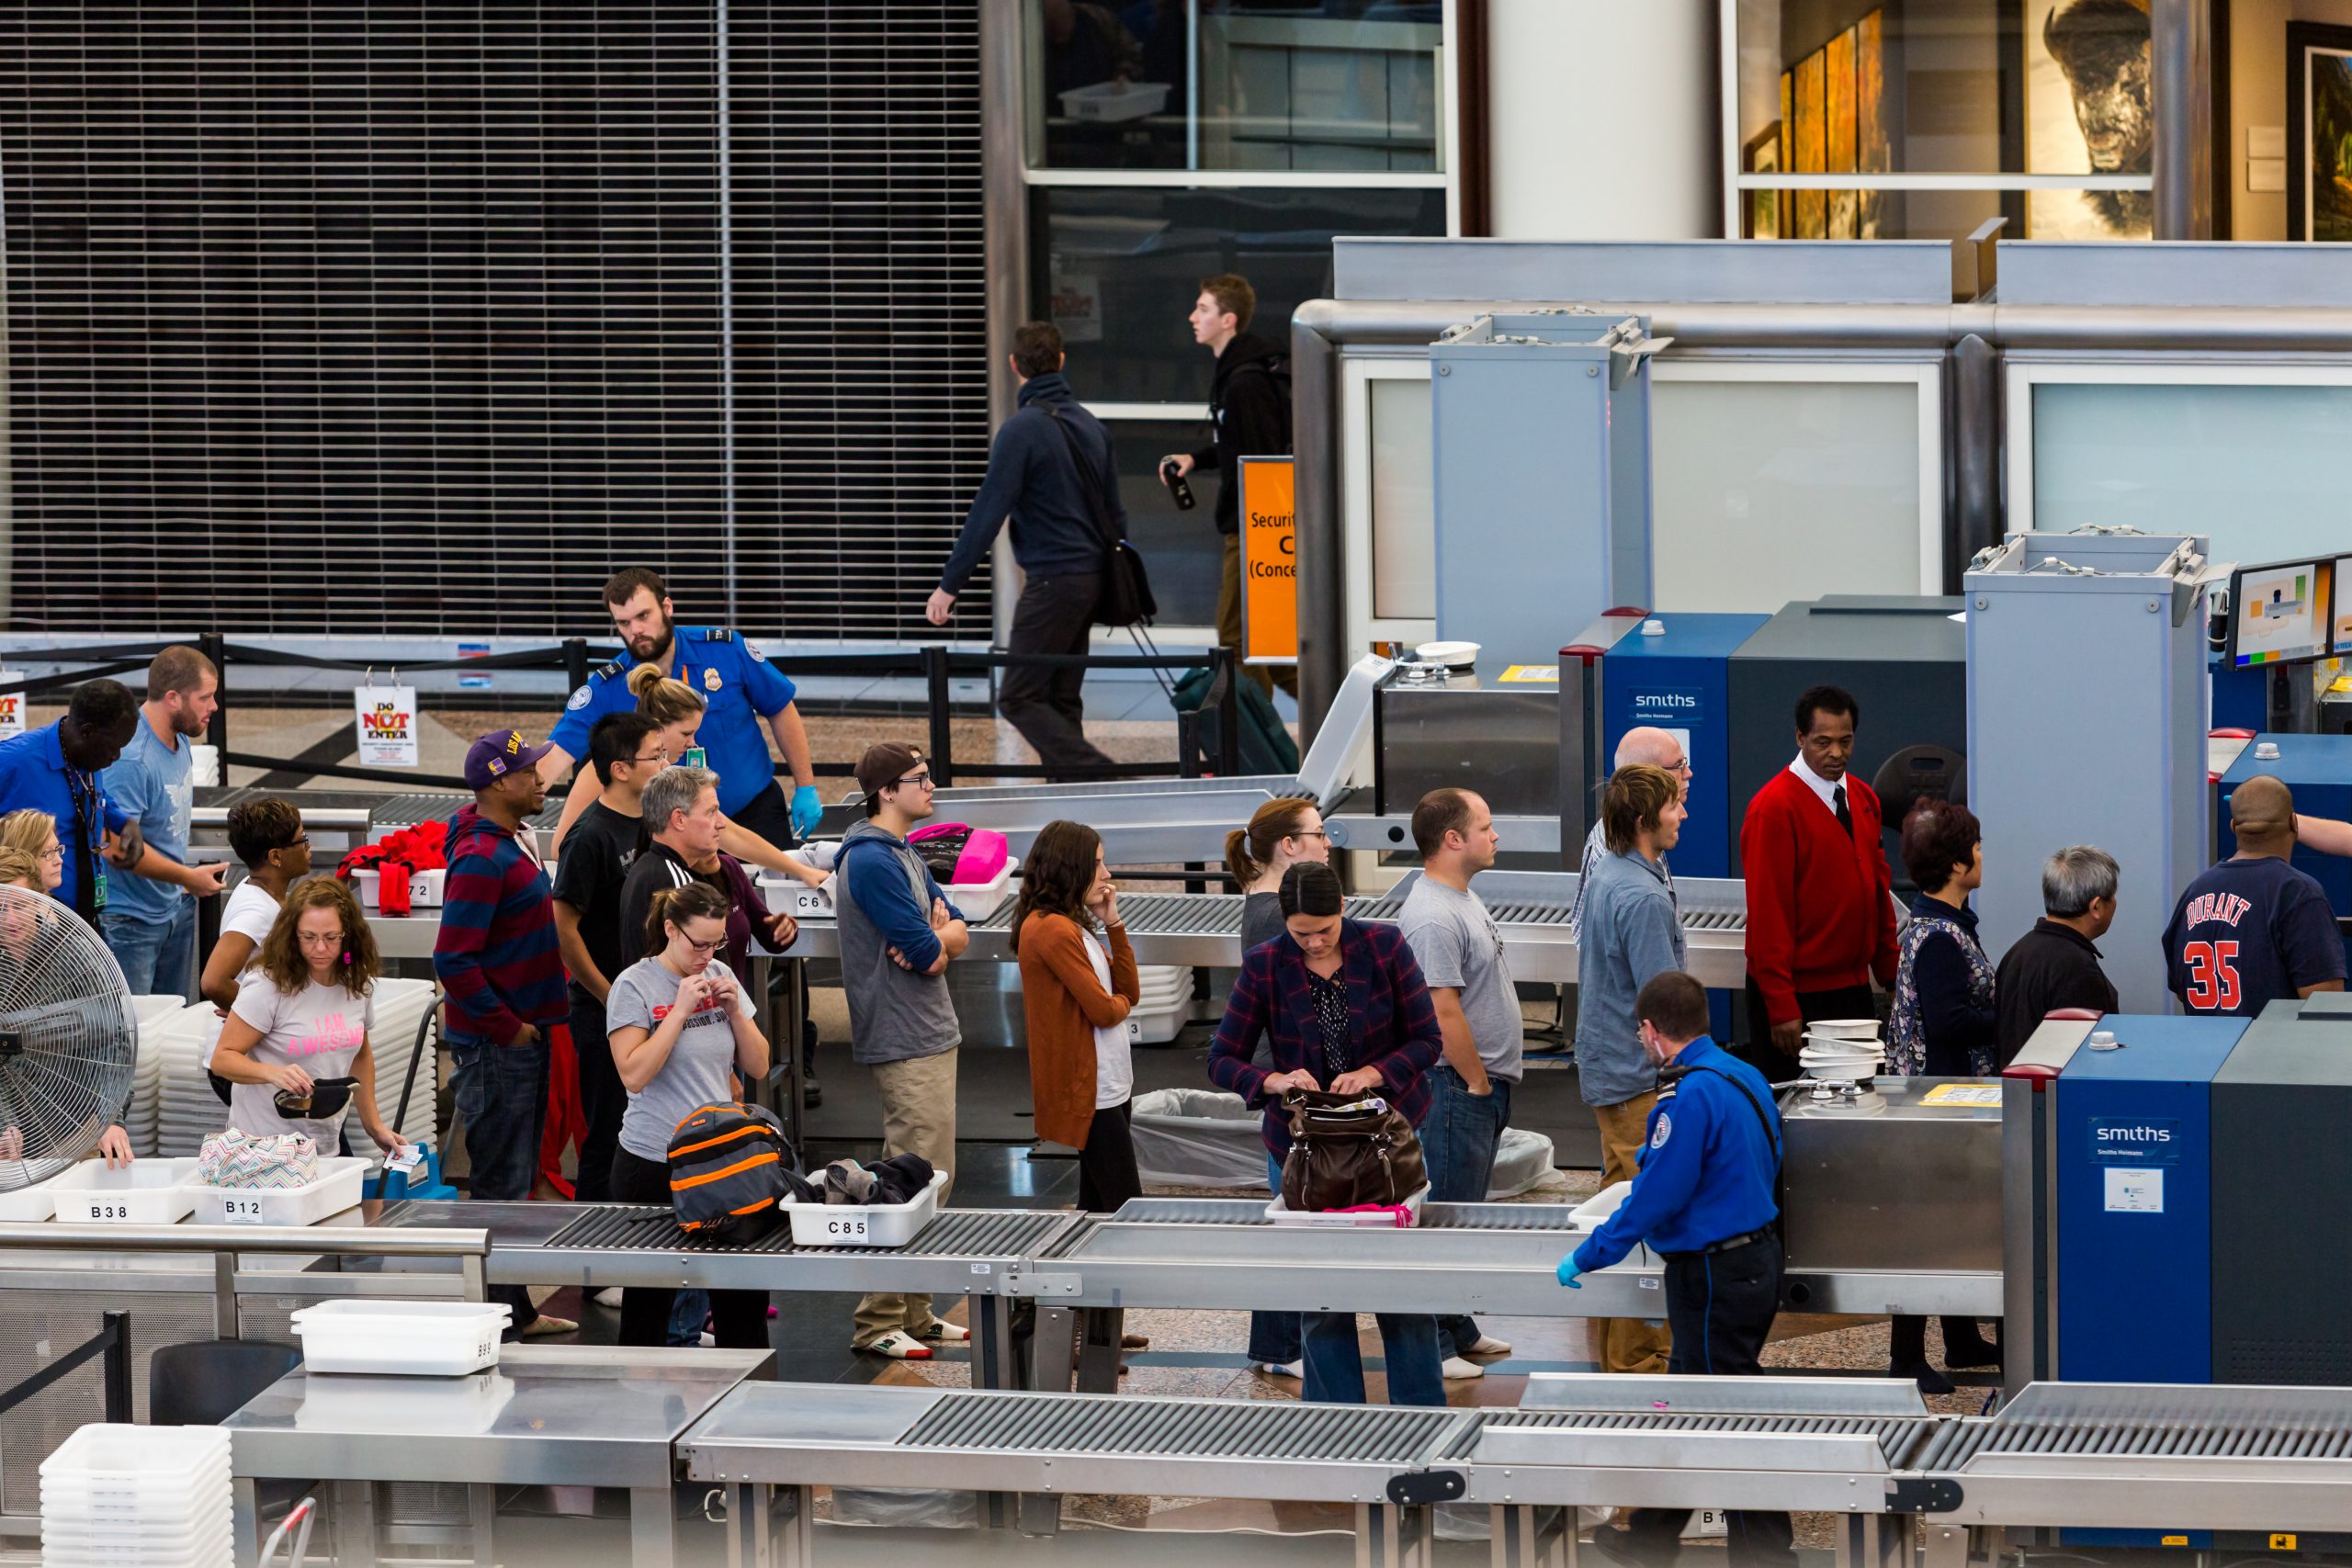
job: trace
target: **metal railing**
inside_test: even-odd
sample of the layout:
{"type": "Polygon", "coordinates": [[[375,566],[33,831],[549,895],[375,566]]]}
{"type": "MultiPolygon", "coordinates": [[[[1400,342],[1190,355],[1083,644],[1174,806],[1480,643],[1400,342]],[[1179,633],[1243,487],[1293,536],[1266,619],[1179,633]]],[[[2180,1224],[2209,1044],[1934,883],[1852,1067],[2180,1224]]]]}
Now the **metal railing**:
{"type": "MultiPolygon", "coordinates": [[[[952,684],[957,677],[995,679],[997,671],[1023,668],[1185,671],[1206,663],[1213,674],[1200,708],[1175,711],[1180,753],[1172,761],[1069,768],[991,761],[969,765],[973,773],[1009,779],[1079,778],[1087,780],[1200,775],[1212,743],[1224,773],[1237,773],[1240,731],[1239,667],[1229,649],[1212,648],[1205,661],[1184,654],[1041,655],[957,649],[933,644],[899,652],[795,654],[791,670],[803,676],[911,677],[922,682],[931,770],[941,787],[951,785],[956,773],[952,684]]],[[[559,644],[476,657],[433,660],[333,658],[233,642],[217,632],[193,639],[220,672],[220,702],[209,725],[206,741],[219,750],[221,765],[293,773],[305,776],[464,792],[462,778],[412,770],[375,768],[235,750],[229,742],[232,673],[239,665],[365,672],[375,670],[561,672],[571,691],[584,683],[596,663],[622,657],[622,650],[573,637],[559,644]]],[[[80,669],[0,683],[0,692],[39,695],[63,691],[88,680],[133,673],[169,644],[162,640],[29,650],[23,657],[80,669]]],[[[820,777],[853,776],[854,759],[813,763],[820,777]]]]}

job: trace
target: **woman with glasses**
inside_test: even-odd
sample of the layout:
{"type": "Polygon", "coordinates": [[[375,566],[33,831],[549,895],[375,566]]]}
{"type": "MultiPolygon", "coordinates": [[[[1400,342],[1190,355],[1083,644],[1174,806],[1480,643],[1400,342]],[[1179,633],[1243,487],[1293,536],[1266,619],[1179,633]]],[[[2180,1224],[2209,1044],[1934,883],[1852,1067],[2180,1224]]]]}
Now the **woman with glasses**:
{"type": "MultiPolygon", "coordinates": [[[[1329,864],[1329,840],[1318,810],[1311,800],[1291,798],[1270,800],[1256,810],[1247,827],[1228,832],[1226,844],[1227,869],[1245,897],[1240,930],[1244,953],[1283,936],[1286,929],[1278,891],[1287,871],[1295,864],[1329,864]]],[[[1303,1374],[1300,1315],[1295,1312],[1252,1311],[1247,1353],[1254,1370],[1270,1375],[1297,1379],[1303,1374]]],[[[1261,1071],[1273,1070],[1269,1037],[1261,1032],[1253,1046],[1251,1063],[1261,1071]]],[[[1279,1192],[1279,1167],[1269,1158],[1269,1187],[1279,1192]]]]}
{"type": "Polygon", "coordinates": [[[63,852],[55,819],[47,812],[27,807],[0,816],[0,847],[16,850],[30,857],[37,866],[39,885],[36,890],[53,896],[63,878],[63,852]]]}
{"type": "Polygon", "coordinates": [[[231,891],[222,912],[220,932],[199,978],[199,994],[225,1011],[234,1004],[243,976],[274,925],[288,888],[311,873],[311,846],[298,809],[284,799],[266,798],[235,805],[227,815],[227,831],[232,850],[246,868],[247,875],[231,891]]]}
{"type": "Polygon", "coordinates": [[[288,888],[254,965],[240,987],[211,1058],[211,1070],[232,1083],[230,1126],[252,1136],[303,1133],[326,1152],[340,1148],[343,1124],[351,1108],[357,1109],[363,1129],[379,1147],[396,1155],[405,1145],[379,1114],[369,1032],[374,1021],[373,985],[381,969],[378,950],[355,896],[336,878],[311,878],[288,888]]]}
{"type": "MultiPolygon", "coordinates": [[[[768,1071],[769,1044],[756,1024],[754,1001],[718,953],[727,942],[729,899],[704,882],[656,891],[643,932],[648,956],[624,971],[612,986],[605,1007],[613,1060],[628,1096],[609,1184],[615,1201],[670,1205],[668,1147],[675,1127],[702,1107],[735,1099],[734,1077],[754,1082],[768,1071]]],[[[710,1294],[713,1328],[720,1348],[768,1349],[766,1292],[755,1291],[712,1291],[710,1294]]],[[[674,1290],[631,1286],[623,1292],[619,1343],[631,1346],[668,1345],[674,1290]]]]}

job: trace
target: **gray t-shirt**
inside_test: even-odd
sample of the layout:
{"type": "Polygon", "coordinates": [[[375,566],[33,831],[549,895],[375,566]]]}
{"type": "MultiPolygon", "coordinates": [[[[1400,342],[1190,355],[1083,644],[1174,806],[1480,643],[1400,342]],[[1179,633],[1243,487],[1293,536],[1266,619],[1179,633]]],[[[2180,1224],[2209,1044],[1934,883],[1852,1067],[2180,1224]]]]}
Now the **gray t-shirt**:
{"type": "MultiPolygon", "coordinates": [[[[310,982],[290,996],[256,970],[249,969],[241,982],[232,1014],[258,1031],[263,1037],[248,1055],[254,1063],[268,1066],[297,1065],[314,1080],[349,1077],[374,1021],[373,989],[356,997],[341,986],[310,982]]],[[[277,1111],[275,1084],[232,1084],[229,1125],[254,1137],[300,1132],[313,1138],[323,1155],[337,1152],[339,1129],[350,1111],[349,1102],[331,1119],[290,1121],[277,1111]]]]}
{"type": "Polygon", "coordinates": [[[1498,928],[1475,891],[1458,891],[1425,875],[1415,883],[1399,911],[1398,923],[1430,986],[1456,988],[1473,1039],[1489,1077],[1515,1084],[1522,1077],[1524,1026],[1498,928]]]}
{"type": "MultiPolygon", "coordinates": [[[[629,1094],[618,1137],[620,1146],[646,1160],[664,1162],[675,1127],[701,1107],[734,1099],[732,1075],[736,1055],[735,1037],[724,1009],[707,999],[685,1023],[679,1040],[661,1069],[642,1091],[629,1094]]],[[[612,983],[605,1009],[608,1031],[632,1026],[652,1031],[668,1016],[684,981],[657,955],[635,963],[612,983]]],[[[737,1000],[744,1018],[756,1016],[752,997],[739,983],[737,1000]]],[[[712,977],[732,976],[725,963],[713,959],[705,972],[712,977]]]]}

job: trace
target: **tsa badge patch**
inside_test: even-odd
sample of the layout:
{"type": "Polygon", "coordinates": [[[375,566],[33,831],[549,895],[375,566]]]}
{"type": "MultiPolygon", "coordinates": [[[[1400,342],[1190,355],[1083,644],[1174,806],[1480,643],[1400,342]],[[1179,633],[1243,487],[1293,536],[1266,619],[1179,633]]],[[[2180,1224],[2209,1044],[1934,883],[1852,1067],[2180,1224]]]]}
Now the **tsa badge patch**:
{"type": "Polygon", "coordinates": [[[1652,1149],[1662,1147],[1668,1139],[1671,1125],[1669,1114],[1660,1113],[1650,1139],[1649,1145],[1652,1149]]]}
{"type": "Polygon", "coordinates": [[[584,709],[592,699],[592,693],[589,685],[583,684],[573,692],[565,705],[568,710],[575,711],[584,709]]]}
{"type": "Polygon", "coordinates": [[[720,690],[722,685],[722,678],[719,671],[714,667],[707,667],[702,682],[707,691],[715,694],[720,690]]]}

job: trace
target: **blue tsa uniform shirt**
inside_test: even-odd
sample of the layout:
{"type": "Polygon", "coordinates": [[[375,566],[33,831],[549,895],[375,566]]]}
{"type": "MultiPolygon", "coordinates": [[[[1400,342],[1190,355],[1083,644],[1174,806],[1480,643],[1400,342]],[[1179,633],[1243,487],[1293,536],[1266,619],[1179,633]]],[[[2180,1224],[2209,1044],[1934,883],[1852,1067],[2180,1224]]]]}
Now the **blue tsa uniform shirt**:
{"type": "Polygon", "coordinates": [[[1678,1053],[1674,1066],[1690,1069],[1658,1095],[1631,1192],[1616,1212],[1571,1257],[1577,1273],[1613,1267],[1644,1240],[1659,1254],[1696,1251],[1770,1225],[1778,1214],[1774,1185],[1780,1161],[1778,1117],[1768,1083],[1757,1070],[1702,1037],[1678,1053]]]}
{"type": "Polygon", "coordinates": [[[2222,861],[2196,878],[2186,890],[2163,937],[2170,989],[2191,1013],[2253,1019],[2272,1000],[2295,998],[2301,989],[2346,977],[2345,947],[2325,894],[2318,881],[2278,857],[2222,861]]]}
{"type": "MultiPolygon", "coordinates": [[[[670,673],[702,695],[707,709],[695,738],[719,778],[718,795],[721,810],[733,817],[774,783],[774,765],[763,723],[794,702],[795,684],[729,628],[674,626],[670,673]]],[[[594,723],[605,715],[635,711],[636,702],[626,683],[632,666],[616,661],[604,665],[572,694],[549,739],[575,759],[585,757],[594,723]]]]}
{"type": "Polygon", "coordinates": [[[40,809],[53,818],[63,853],[63,880],[54,892],[56,899],[88,919],[107,909],[108,873],[97,855],[106,833],[119,833],[129,819],[121,807],[107,797],[101,778],[70,764],[63,756],[58,721],[0,742],[0,814],[23,808],[40,809]]]}

